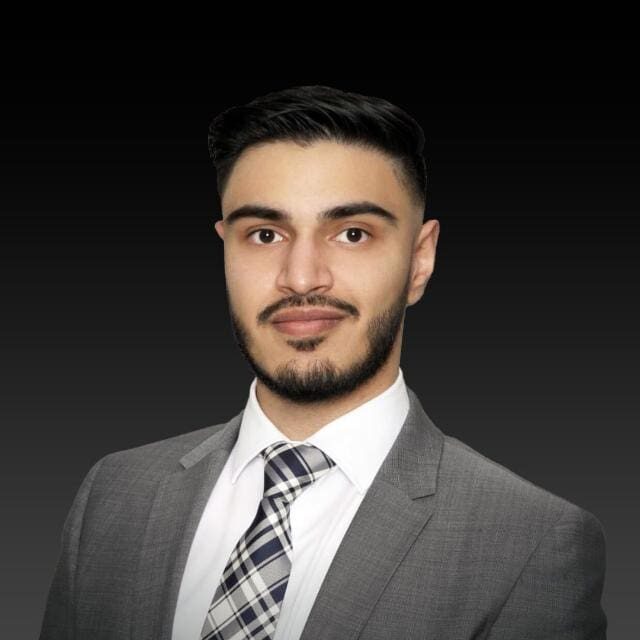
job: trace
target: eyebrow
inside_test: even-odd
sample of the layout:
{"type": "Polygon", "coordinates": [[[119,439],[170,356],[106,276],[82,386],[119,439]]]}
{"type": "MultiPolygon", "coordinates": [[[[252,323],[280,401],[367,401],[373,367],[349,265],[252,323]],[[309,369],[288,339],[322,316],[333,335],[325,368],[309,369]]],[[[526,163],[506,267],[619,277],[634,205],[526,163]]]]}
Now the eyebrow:
{"type": "MultiPolygon", "coordinates": [[[[371,214],[379,217],[389,224],[397,228],[399,223],[398,217],[386,209],[370,201],[359,201],[341,204],[319,212],[316,217],[318,222],[329,220],[338,220],[361,214],[371,214]]],[[[285,221],[290,222],[293,217],[288,213],[279,209],[257,204],[246,204],[232,211],[224,220],[228,226],[243,218],[258,218],[275,222],[285,221]]]]}

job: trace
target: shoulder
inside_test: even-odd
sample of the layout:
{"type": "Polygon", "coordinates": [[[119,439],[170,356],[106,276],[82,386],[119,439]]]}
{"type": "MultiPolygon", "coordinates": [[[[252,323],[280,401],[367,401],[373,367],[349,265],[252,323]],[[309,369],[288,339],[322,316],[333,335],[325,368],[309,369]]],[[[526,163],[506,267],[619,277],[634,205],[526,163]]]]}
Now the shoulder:
{"type": "Polygon", "coordinates": [[[455,437],[445,434],[438,483],[439,502],[443,505],[449,505],[451,509],[460,511],[459,516],[477,523],[484,523],[489,529],[498,528],[517,530],[531,538],[544,534],[549,528],[565,522],[577,523],[595,530],[602,530],[602,525],[595,515],[578,505],[523,477],[513,470],[493,460],[455,437]]]}
{"type": "Polygon", "coordinates": [[[87,475],[93,478],[95,475],[97,482],[112,479],[120,483],[132,481],[154,482],[158,479],[181,469],[180,460],[183,456],[192,450],[228,425],[228,422],[222,422],[166,438],[146,443],[130,448],[110,452],[97,461],[92,467],[87,475]]]}
{"type": "Polygon", "coordinates": [[[450,551],[449,564],[487,568],[493,586],[497,585],[499,606],[491,616],[490,638],[558,637],[569,627],[580,630],[580,637],[605,638],[607,619],[601,604],[606,568],[606,539],[601,521],[590,511],[524,478],[512,470],[486,456],[454,437],[445,435],[438,482],[438,524],[445,533],[444,543],[463,550],[458,556],[450,551]]]}

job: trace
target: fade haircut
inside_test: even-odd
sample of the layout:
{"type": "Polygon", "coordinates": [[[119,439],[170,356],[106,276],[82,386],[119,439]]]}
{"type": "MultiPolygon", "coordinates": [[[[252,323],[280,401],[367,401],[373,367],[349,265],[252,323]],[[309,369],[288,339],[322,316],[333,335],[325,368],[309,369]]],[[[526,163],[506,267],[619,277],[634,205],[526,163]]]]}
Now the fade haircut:
{"type": "Polygon", "coordinates": [[[325,140],[353,144],[380,152],[393,162],[396,175],[408,192],[412,204],[426,216],[427,171],[423,154],[425,139],[423,130],[416,120],[399,107],[384,99],[360,94],[322,85],[303,85],[272,92],[256,98],[244,105],[231,107],[215,117],[209,126],[208,143],[209,154],[216,170],[218,193],[221,201],[235,163],[243,151],[252,145],[280,141],[290,141],[305,147],[319,140],[325,140]]]}

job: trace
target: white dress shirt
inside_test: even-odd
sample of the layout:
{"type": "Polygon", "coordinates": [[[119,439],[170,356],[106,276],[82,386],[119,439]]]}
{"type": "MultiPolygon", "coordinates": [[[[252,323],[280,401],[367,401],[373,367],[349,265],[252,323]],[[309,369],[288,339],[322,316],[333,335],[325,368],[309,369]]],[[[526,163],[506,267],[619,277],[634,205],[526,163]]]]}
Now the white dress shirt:
{"type": "MultiPolygon", "coordinates": [[[[401,429],[409,410],[409,398],[400,366],[395,382],[379,395],[325,425],[304,441],[321,448],[336,464],[329,472],[307,487],[291,505],[290,520],[293,551],[290,576],[278,619],[274,640],[298,640],[332,560],[364,496],[401,429]]],[[[264,464],[260,453],[265,447],[278,441],[291,441],[269,420],[258,403],[254,377],[242,419],[237,440],[214,487],[197,528],[182,578],[173,625],[172,640],[198,640],[207,612],[233,549],[252,522],[263,496],[264,480],[264,464]]]]}

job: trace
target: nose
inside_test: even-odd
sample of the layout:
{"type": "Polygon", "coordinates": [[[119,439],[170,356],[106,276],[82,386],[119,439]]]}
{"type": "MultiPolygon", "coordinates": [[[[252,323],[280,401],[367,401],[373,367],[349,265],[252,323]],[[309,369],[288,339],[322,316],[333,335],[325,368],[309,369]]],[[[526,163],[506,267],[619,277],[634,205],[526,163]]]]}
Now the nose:
{"type": "Polygon", "coordinates": [[[277,280],[277,287],[283,291],[294,292],[299,295],[304,295],[314,290],[331,288],[333,281],[331,271],[327,262],[326,255],[318,239],[311,236],[307,237],[299,236],[289,243],[288,251],[284,255],[283,262],[277,280]]]}

